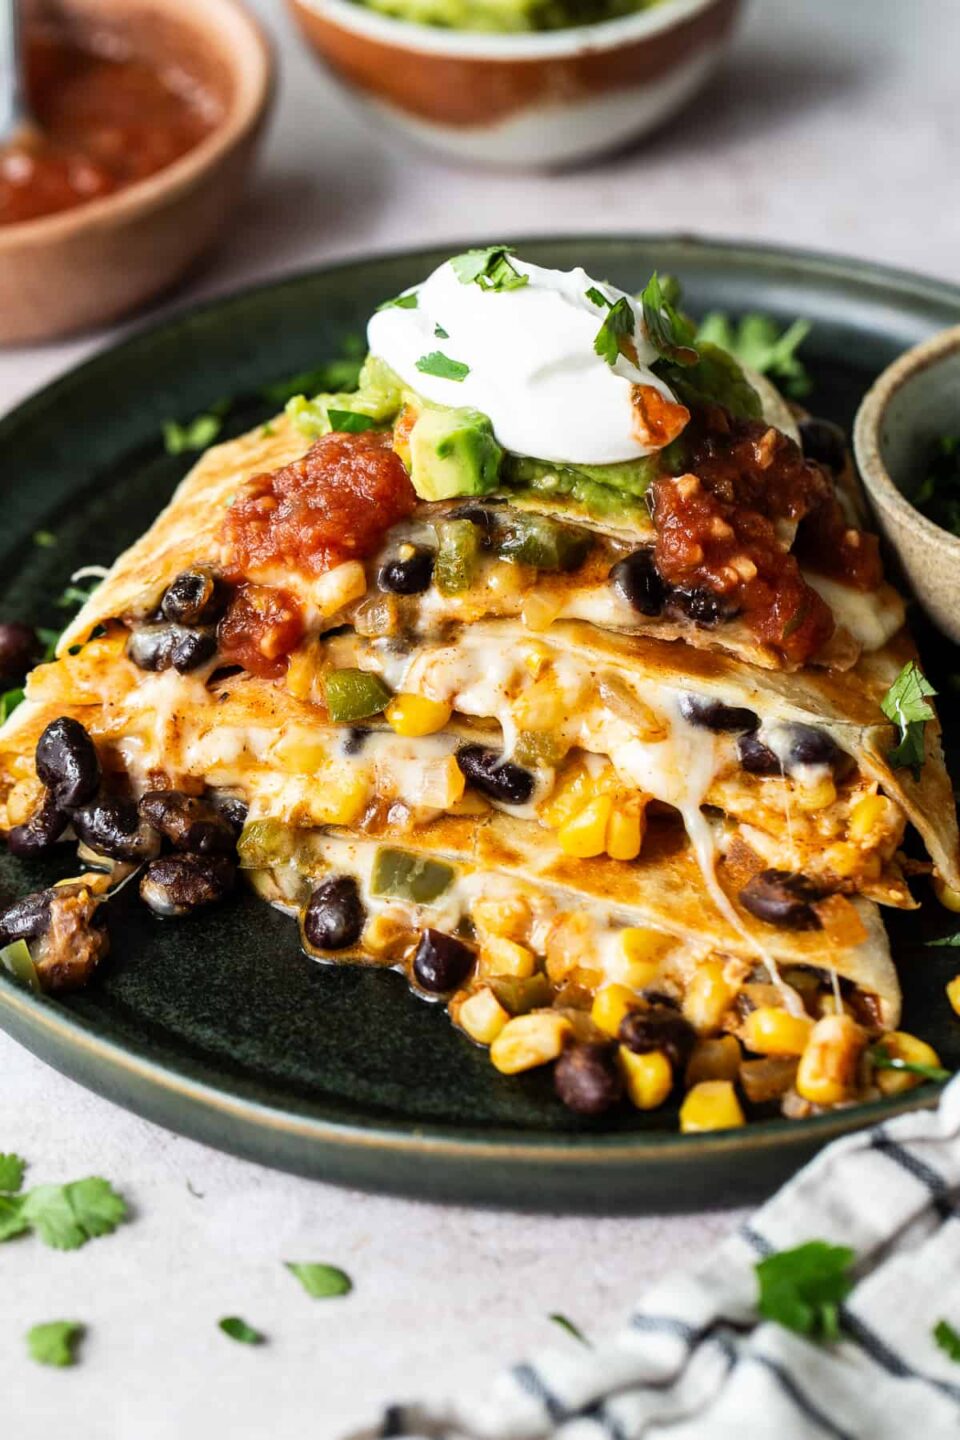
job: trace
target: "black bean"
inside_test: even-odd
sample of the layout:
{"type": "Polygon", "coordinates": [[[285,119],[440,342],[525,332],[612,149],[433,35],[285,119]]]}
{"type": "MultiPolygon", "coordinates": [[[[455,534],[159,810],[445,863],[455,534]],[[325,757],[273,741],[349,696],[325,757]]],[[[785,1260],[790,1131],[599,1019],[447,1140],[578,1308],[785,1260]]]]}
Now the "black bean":
{"type": "Polygon", "coordinates": [[[821,929],[821,921],[812,907],[815,900],[821,899],[824,892],[803,875],[775,869],[768,869],[754,876],[740,892],[740,901],[744,908],[759,919],[786,929],[799,930],[821,929]]]}
{"type": "Polygon", "coordinates": [[[95,799],[74,812],[72,819],[78,838],[95,854],[123,861],[138,862],[156,857],[160,849],[160,836],[154,828],[142,820],[135,801],[123,799],[95,799]]]}
{"type": "Polygon", "coordinates": [[[33,939],[45,932],[49,923],[52,890],[45,890],[22,897],[15,901],[0,912],[0,944],[6,945],[22,939],[27,940],[33,939]]]}
{"type": "Polygon", "coordinates": [[[800,420],[799,427],[802,448],[805,458],[820,462],[836,473],[842,472],[846,462],[846,435],[842,428],[827,420],[813,417],[800,420]]]}
{"type": "Polygon", "coordinates": [[[369,728],[360,726],[351,726],[343,735],[341,741],[341,749],[343,754],[347,756],[354,756],[360,753],[369,736],[372,732],[369,728]]]}
{"type": "Polygon", "coordinates": [[[160,611],[164,619],[179,625],[194,626],[212,623],[220,618],[224,611],[229,597],[228,589],[211,570],[205,567],[198,568],[181,572],[167,588],[161,600],[160,611]]]}
{"type": "Polygon", "coordinates": [[[823,729],[799,723],[792,723],[783,727],[788,737],[785,765],[789,774],[795,767],[825,765],[836,771],[846,768],[850,758],[823,729]]]}
{"type": "Polygon", "coordinates": [[[248,804],[239,797],[224,794],[212,793],[208,798],[209,803],[221,818],[228,824],[237,839],[240,835],[246,822],[248,811],[248,804]]]}
{"type": "Polygon", "coordinates": [[[50,792],[56,805],[64,809],[70,809],[83,804],[95,794],[101,780],[101,767],[94,742],[79,721],[67,716],[63,716],[49,723],[41,735],[36,748],[36,770],[38,777],[50,792]]]}
{"type": "Polygon", "coordinates": [[[503,758],[502,754],[494,749],[472,744],[461,747],[456,754],[457,763],[465,778],[484,794],[503,803],[515,805],[525,805],[531,798],[534,787],[534,776],[527,770],[503,758]]]}
{"type": "Polygon", "coordinates": [[[491,542],[492,533],[499,523],[500,518],[489,506],[498,502],[488,502],[484,506],[474,502],[465,502],[447,513],[446,519],[468,520],[483,532],[483,545],[487,545],[491,542]]]}
{"type": "Polygon", "coordinates": [[[663,1005],[654,1005],[647,1009],[639,1009],[629,1012],[622,1020],[619,1031],[619,1041],[633,1052],[639,1054],[660,1050],[664,1052],[674,1069],[683,1069],[696,1043],[696,1034],[691,1025],[675,1007],[663,1005]]]}
{"type": "Polygon", "coordinates": [[[144,795],[139,802],[139,815],[178,850],[202,854],[229,853],[235,848],[236,838],[234,826],[216,805],[203,798],[187,795],[177,791],[152,791],[144,795]]]}
{"type": "Polygon", "coordinates": [[[694,587],[688,588],[678,587],[670,591],[665,607],[669,613],[692,620],[698,627],[711,628],[732,617],[737,613],[735,607],[727,600],[706,587],[694,587]]]}
{"type": "Polygon", "coordinates": [[[660,615],[668,590],[656,567],[652,549],[644,548],[636,551],[617,563],[610,572],[610,580],[618,594],[638,612],[650,616],[660,615]]]}
{"type": "Polygon", "coordinates": [[[39,808],[26,823],[12,828],[8,835],[8,846],[11,853],[21,858],[38,858],[48,853],[60,840],[71,818],[57,806],[51,795],[47,791],[39,808]]]}
{"type": "Polygon", "coordinates": [[[615,1059],[613,1046],[597,1043],[583,1043],[570,1046],[559,1058],[554,1069],[554,1082],[557,1093],[562,1102],[575,1113],[593,1116],[605,1112],[622,1097],[623,1083],[615,1059]]]}
{"type": "Polygon", "coordinates": [[[225,898],[233,888],[236,872],[234,864],[223,855],[174,854],[149,861],[140,882],[140,896],[152,911],[164,917],[181,917],[203,905],[217,902],[225,898]]]}
{"type": "Polygon", "coordinates": [[[334,875],[323,881],[313,892],[304,910],[302,924],[304,936],[309,946],[317,950],[340,951],[357,944],[361,936],[365,920],[365,912],[356,879],[348,875],[334,875]]]}
{"type": "Polygon", "coordinates": [[[435,557],[432,551],[425,548],[417,547],[412,555],[405,559],[397,558],[386,563],[379,572],[378,583],[380,589],[396,594],[407,595],[422,593],[428,589],[432,579],[435,557]]]}
{"type": "Polygon", "coordinates": [[[679,706],[683,718],[693,725],[713,731],[726,733],[755,731],[760,723],[757,715],[747,708],[727,705],[717,700],[688,693],[681,696],[679,706]]]}
{"type": "Polygon", "coordinates": [[[466,944],[452,936],[433,929],[425,929],[422,934],[413,962],[413,975],[420,987],[431,993],[446,993],[457,989],[467,978],[475,962],[475,952],[466,944]]]}
{"type": "Polygon", "coordinates": [[[783,775],[783,769],[777,755],[754,734],[750,733],[739,736],[737,742],[737,755],[742,768],[750,773],[762,775],[783,775]]]}
{"type": "Polygon", "coordinates": [[[20,683],[42,654],[42,647],[34,630],[21,622],[0,622],[0,676],[8,687],[20,683]]]}
{"type": "Polygon", "coordinates": [[[126,648],[127,655],[139,668],[149,671],[163,671],[172,668],[183,675],[212,659],[217,649],[216,631],[212,629],[195,629],[170,623],[141,626],[131,631],[126,648]]]}

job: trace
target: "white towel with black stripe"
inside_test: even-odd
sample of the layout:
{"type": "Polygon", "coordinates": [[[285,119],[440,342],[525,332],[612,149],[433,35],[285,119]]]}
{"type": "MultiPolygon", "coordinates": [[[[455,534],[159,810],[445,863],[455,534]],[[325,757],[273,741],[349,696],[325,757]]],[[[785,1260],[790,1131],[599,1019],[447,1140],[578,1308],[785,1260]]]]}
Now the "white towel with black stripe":
{"type": "Polygon", "coordinates": [[[943,1318],[960,1332],[960,1076],[945,1091],[938,1109],[910,1113],[831,1144],[693,1272],[666,1278],[645,1298],[618,1334],[592,1348],[566,1345],[517,1364],[474,1395],[458,1398],[439,1411],[413,1406],[392,1407],[377,1434],[443,1440],[743,1440],[905,1440],[960,1436],[960,1366],[937,1346],[932,1331],[943,1318]],[[853,1249],[855,1286],[840,1309],[841,1339],[832,1345],[818,1344],[758,1316],[756,1264],[762,1257],[816,1239],[853,1249]]]}

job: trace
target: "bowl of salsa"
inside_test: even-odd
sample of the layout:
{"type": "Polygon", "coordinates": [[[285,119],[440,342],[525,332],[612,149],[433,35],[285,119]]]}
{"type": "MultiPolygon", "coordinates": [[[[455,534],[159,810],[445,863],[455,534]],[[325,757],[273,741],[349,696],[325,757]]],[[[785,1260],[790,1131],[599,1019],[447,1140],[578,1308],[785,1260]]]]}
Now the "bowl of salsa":
{"type": "Polygon", "coordinates": [[[48,0],[23,7],[28,99],[35,122],[0,147],[0,344],[35,341],[106,323],[172,285],[218,237],[243,189],[270,101],[273,57],[260,29],[235,0],[48,0]]]}

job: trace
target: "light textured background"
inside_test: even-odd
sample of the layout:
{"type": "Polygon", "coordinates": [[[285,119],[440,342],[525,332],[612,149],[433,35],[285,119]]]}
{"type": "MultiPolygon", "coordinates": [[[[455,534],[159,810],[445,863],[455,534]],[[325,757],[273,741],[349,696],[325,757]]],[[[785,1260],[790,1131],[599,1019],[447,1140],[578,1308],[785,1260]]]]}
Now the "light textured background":
{"type": "MultiPolygon", "coordinates": [[[[242,1164],[148,1125],[61,1079],[0,1035],[0,1146],[29,1156],[35,1182],[103,1173],[131,1199],[135,1221],[116,1236],[63,1256],[26,1239],[0,1249],[0,1398],[5,1430],[23,1440],[46,1440],[59,1430],[76,1440],[335,1437],[366,1421],[391,1398],[436,1397],[532,1347],[560,1339],[547,1313],[563,1310],[590,1333],[617,1322],[632,1297],[667,1268],[696,1259],[738,1218],[732,1214],[602,1221],[482,1213],[359,1196],[242,1164]],[[80,1368],[42,1371],[26,1359],[21,1336],[30,1323],[60,1317],[80,1317],[91,1327],[80,1368]],[[332,1260],[351,1272],[357,1288],[346,1301],[312,1303],[280,1266],[284,1258],[332,1260]],[[258,1351],[233,1344],[214,1328],[218,1316],[239,1312],[272,1337],[258,1351]]],[[[281,98],[259,179],[219,256],[171,306],[336,256],[478,234],[671,229],[780,241],[867,256],[960,280],[960,79],[960,5],[948,0],[756,0],[724,75],[670,129],[633,153],[555,178],[464,173],[407,152],[389,153],[300,53],[277,0],[257,0],[278,39],[282,64],[281,98]]],[[[0,355],[0,408],[7,407],[105,341],[103,337],[0,355]]]]}

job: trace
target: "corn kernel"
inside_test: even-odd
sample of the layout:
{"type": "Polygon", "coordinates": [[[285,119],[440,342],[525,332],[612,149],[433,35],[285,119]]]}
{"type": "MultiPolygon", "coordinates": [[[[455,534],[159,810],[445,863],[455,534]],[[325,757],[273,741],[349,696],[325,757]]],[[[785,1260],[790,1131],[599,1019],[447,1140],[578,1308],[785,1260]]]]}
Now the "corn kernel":
{"type": "Polygon", "coordinates": [[[514,1017],[508,1021],[492,1043],[490,1052],[491,1060],[497,1070],[504,1074],[518,1073],[549,1062],[560,1055],[572,1028],[567,1018],[551,1011],[540,1011],[514,1017]]]}
{"type": "Polygon", "coordinates": [[[671,1065],[665,1054],[658,1050],[637,1054],[622,1046],[618,1050],[619,1065],[628,1097],[638,1109],[647,1110],[656,1108],[665,1102],[673,1088],[673,1075],[671,1065]]]}
{"type": "Polygon", "coordinates": [[[938,877],[934,877],[934,884],[935,893],[941,904],[953,912],[960,913],[960,892],[947,884],[938,877]]]}
{"type": "Polygon", "coordinates": [[[957,1015],[960,1016],[960,973],[946,985],[946,994],[951,1005],[957,1015]]]}
{"type": "Polygon", "coordinates": [[[687,1094],[680,1109],[680,1128],[683,1133],[697,1133],[739,1127],[745,1125],[745,1117],[733,1084],[730,1080],[715,1079],[698,1082],[687,1094]]]}
{"type": "Polygon", "coordinates": [[[561,848],[566,855],[577,858],[590,858],[601,854],[605,851],[607,826],[612,812],[613,802],[609,795],[601,794],[586,803],[578,813],[558,831],[558,840],[561,848]]]}
{"type": "Polygon", "coordinates": [[[634,859],[639,855],[643,839],[645,816],[639,800],[632,798],[625,802],[615,804],[607,824],[606,841],[606,852],[614,860],[629,861],[634,859]]]}
{"type": "MultiPolygon", "coordinates": [[[[890,1058],[914,1064],[939,1068],[941,1064],[939,1055],[930,1045],[909,1033],[894,1031],[882,1036],[882,1046],[890,1058]]],[[[889,1068],[877,1068],[874,1072],[874,1084],[886,1096],[898,1095],[914,1088],[925,1081],[923,1076],[906,1071],[889,1068]]]]}
{"type": "Polygon", "coordinates": [[[468,996],[459,1007],[456,1018],[462,1029],[473,1039],[480,1044],[489,1045],[496,1039],[510,1019],[509,1012],[503,1007],[489,988],[483,988],[468,996]]]}
{"type": "Polygon", "coordinates": [[[597,1026],[607,1034],[614,1037],[618,1035],[621,1022],[625,1016],[636,1005],[636,994],[624,985],[615,983],[609,983],[602,986],[597,992],[591,1008],[591,1017],[597,1026]]]}
{"type": "Polygon", "coordinates": [[[323,776],[323,784],[317,787],[316,819],[318,823],[341,825],[351,825],[360,817],[367,805],[369,796],[368,779],[361,774],[351,774],[348,770],[340,773],[328,773],[323,776]]]}
{"type": "Polygon", "coordinates": [[[271,755],[286,772],[291,774],[312,775],[322,766],[327,756],[327,746],[313,737],[309,731],[301,727],[293,727],[282,735],[272,748],[271,755]]]}
{"type": "Polygon", "coordinates": [[[421,737],[441,731],[449,721],[452,711],[451,706],[417,694],[399,693],[386,706],[385,717],[394,732],[403,737],[421,737]]]}
{"type": "Polygon", "coordinates": [[[543,595],[534,590],[525,597],[521,611],[521,619],[526,629],[536,632],[545,631],[555,620],[563,607],[564,595],[562,591],[554,595],[543,595]]]}
{"type": "Polygon", "coordinates": [[[558,829],[576,816],[587,800],[601,793],[610,793],[617,788],[616,774],[611,766],[605,766],[598,775],[593,773],[581,762],[572,762],[565,769],[562,777],[549,800],[539,810],[539,819],[551,829],[558,829]]]}
{"type": "Polygon", "coordinates": [[[793,801],[796,808],[805,812],[812,812],[827,808],[835,802],[837,797],[835,785],[832,777],[826,776],[809,786],[798,785],[794,788],[793,801]]]}
{"type": "Polygon", "coordinates": [[[686,988],[682,1006],[684,1016],[699,1034],[708,1034],[721,1028],[724,1017],[736,995],[736,988],[725,979],[723,961],[713,959],[701,962],[697,967],[686,988]]]}
{"type": "Polygon", "coordinates": [[[858,800],[851,811],[848,824],[848,833],[851,840],[859,842],[865,840],[871,832],[882,820],[886,812],[887,802],[880,794],[870,793],[858,800]]]}
{"type": "Polygon", "coordinates": [[[813,1028],[813,1022],[809,1016],[795,1016],[782,1008],[771,1006],[762,1006],[748,1013],[743,1023],[742,1030],[744,1043],[749,1050],[761,1055],[798,1056],[803,1053],[813,1028]]]}
{"type": "Polygon", "coordinates": [[[527,567],[506,561],[498,561],[489,568],[485,580],[488,590],[497,595],[504,596],[512,596],[520,594],[529,580],[530,571],[527,567]]]}
{"type": "Polygon", "coordinates": [[[684,1079],[688,1089],[705,1081],[720,1080],[734,1081],[739,1073],[742,1057],[740,1044],[732,1034],[719,1037],[702,1039],[696,1045],[687,1064],[684,1079]]]}
{"type": "Polygon", "coordinates": [[[501,936],[521,943],[527,936],[531,922],[531,912],[527,900],[522,895],[506,895],[494,898],[489,897],[476,900],[470,914],[482,943],[490,936],[501,936]]]}
{"type": "Polygon", "coordinates": [[[866,1035],[851,1017],[844,1015],[823,1016],[814,1026],[799,1063],[796,1080],[796,1090],[802,1098],[814,1104],[828,1106],[853,1098],[857,1085],[859,1060],[866,1043],[866,1035]]]}
{"type": "Polygon", "coordinates": [[[521,979],[530,978],[536,971],[537,965],[535,956],[528,948],[502,936],[488,935],[483,942],[480,958],[480,971],[485,975],[511,976],[521,979]]]}
{"type": "Polygon", "coordinates": [[[389,962],[398,959],[413,937],[410,920],[404,913],[385,910],[373,916],[367,923],[363,932],[363,948],[376,958],[389,962]]]}
{"type": "Polygon", "coordinates": [[[552,923],[544,941],[545,966],[548,977],[554,984],[561,985],[571,977],[585,959],[591,957],[596,939],[596,923],[590,915],[581,910],[561,913],[552,923]]]}
{"type": "Polygon", "coordinates": [[[661,960],[664,954],[675,942],[675,937],[644,927],[633,926],[624,928],[620,935],[620,943],[625,957],[631,965],[655,967],[654,973],[659,970],[661,960]]]}

